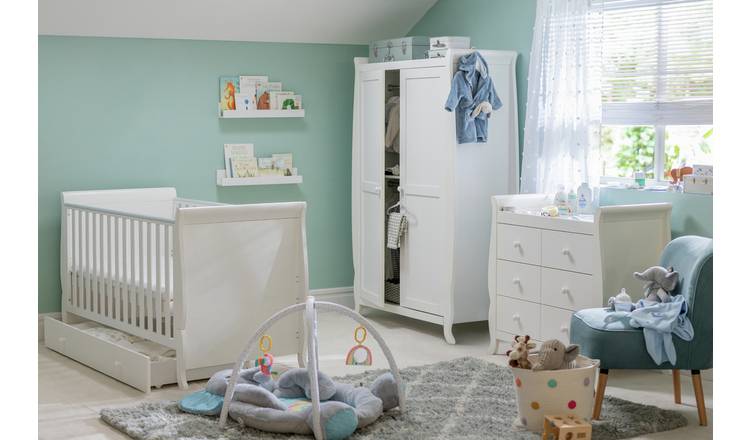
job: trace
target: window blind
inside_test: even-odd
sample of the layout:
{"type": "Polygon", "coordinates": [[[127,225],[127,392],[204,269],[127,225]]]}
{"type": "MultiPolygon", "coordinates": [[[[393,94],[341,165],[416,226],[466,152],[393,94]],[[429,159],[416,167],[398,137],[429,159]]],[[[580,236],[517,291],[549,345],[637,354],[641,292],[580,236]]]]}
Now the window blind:
{"type": "Polygon", "coordinates": [[[615,124],[712,124],[713,71],[713,27],[712,0],[603,0],[602,81],[603,122],[615,124]]]}

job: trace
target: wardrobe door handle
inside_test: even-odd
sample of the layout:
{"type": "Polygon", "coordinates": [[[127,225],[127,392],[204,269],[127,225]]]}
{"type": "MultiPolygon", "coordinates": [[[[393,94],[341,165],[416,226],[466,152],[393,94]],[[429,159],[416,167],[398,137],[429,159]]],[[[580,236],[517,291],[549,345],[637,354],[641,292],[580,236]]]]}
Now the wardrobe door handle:
{"type": "Polygon", "coordinates": [[[563,325],[560,327],[560,331],[564,333],[568,333],[569,330],[567,326],[563,325]]]}
{"type": "Polygon", "coordinates": [[[514,314],[512,317],[513,320],[516,321],[520,321],[520,315],[518,314],[514,314]]]}
{"type": "Polygon", "coordinates": [[[514,241],[513,244],[514,248],[516,248],[520,249],[521,247],[521,242],[519,241],[514,241]]]}
{"type": "Polygon", "coordinates": [[[520,278],[516,277],[514,279],[513,277],[513,281],[512,279],[513,284],[520,286],[521,282],[520,278]]]}
{"type": "Polygon", "coordinates": [[[379,186],[375,186],[377,187],[374,187],[374,192],[378,195],[380,195],[382,190],[383,189],[379,186]]]}
{"type": "Polygon", "coordinates": [[[571,254],[570,250],[567,248],[563,248],[562,250],[562,254],[568,256],[572,255],[571,254]]]}
{"type": "Polygon", "coordinates": [[[564,295],[568,295],[570,294],[570,290],[566,287],[563,287],[561,290],[561,294],[564,295]]]}

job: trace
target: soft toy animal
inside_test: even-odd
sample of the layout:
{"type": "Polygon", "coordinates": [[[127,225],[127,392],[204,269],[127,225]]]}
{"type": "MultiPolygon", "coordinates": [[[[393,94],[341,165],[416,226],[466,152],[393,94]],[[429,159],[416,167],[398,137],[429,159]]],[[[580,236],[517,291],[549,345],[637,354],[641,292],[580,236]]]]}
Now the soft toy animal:
{"type": "Polygon", "coordinates": [[[659,266],[653,266],[641,273],[635,272],[634,275],[635,278],[647,282],[644,286],[645,291],[644,296],[647,301],[658,302],[671,302],[671,292],[676,288],[679,276],[679,273],[674,271],[672,267],[666,268],[659,266]]]}
{"type": "Polygon", "coordinates": [[[529,350],[535,348],[536,344],[533,342],[529,342],[531,336],[527,335],[523,336],[517,335],[514,338],[514,342],[512,346],[512,349],[507,351],[506,354],[509,358],[509,365],[514,368],[531,369],[532,365],[528,358],[529,350]]]}
{"type": "Polygon", "coordinates": [[[567,346],[559,340],[554,339],[546,341],[541,345],[538,356],[538,360],[532,368],[533,371],[548,370],[556,370],[569,368],[571,364],[578,356],[580,349],[579,345],[573,344],[567,346]]]}

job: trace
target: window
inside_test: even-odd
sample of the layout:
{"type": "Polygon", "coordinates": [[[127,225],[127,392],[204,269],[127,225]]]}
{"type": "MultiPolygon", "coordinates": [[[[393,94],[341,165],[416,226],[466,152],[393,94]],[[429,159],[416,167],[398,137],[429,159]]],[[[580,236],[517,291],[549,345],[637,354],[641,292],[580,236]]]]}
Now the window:
{"type": "Polygon", "coordinates": [[[601,143],[602,175],[612,177],[631,177],[635,171],[644,171],[648,178],[661,180],[671,167],[683,164],[711,164],[712,141],[713,55],[712,0],[603,0],[603,17],[602,120],[601,143]]]}

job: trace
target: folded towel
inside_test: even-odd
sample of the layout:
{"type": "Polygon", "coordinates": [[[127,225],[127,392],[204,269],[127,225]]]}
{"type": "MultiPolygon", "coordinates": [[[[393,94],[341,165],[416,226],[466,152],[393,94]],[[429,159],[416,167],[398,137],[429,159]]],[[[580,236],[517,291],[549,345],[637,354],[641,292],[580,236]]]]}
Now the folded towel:
{"type": "Polygon", "coordinates": [[[405,215],[399,212],[390,212],[388,219],[388,228],[387,247],[390,249],[399,249],[401,245],[401,240],[407,229],[407,220],[405,215]]]}

